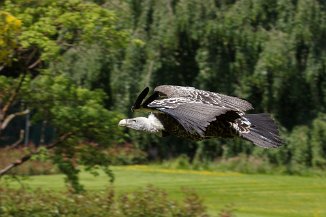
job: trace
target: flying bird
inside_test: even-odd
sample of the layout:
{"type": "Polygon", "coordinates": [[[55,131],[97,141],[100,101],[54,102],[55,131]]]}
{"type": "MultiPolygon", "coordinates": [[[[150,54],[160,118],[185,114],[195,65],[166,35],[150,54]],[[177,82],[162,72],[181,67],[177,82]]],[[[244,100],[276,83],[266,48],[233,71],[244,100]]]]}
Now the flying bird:
{"type": "Polygon", "coordinates": [[[209,91],[200,90],[193,87],[189,87],[169,85],[156,86],[152,95],[145,99],[149,92],[148,86],[140,93],[131,109],[134,111],[146,111],[150,112],[149,117],[139,117],[120,120],[119,126],[130,128],[135,130],[158,134],[162,136],[174,135],[180,137],[195,140],[200,140],[223,137],[224,138],[240,137],[252,142],[256,145],[265,148],[272,148],[279,147],[282,143],[277,126],[269,114],[265,113],[255,114],[246,114],[245,112],[253,108],[251,104],[243,99],[209,91]]]}

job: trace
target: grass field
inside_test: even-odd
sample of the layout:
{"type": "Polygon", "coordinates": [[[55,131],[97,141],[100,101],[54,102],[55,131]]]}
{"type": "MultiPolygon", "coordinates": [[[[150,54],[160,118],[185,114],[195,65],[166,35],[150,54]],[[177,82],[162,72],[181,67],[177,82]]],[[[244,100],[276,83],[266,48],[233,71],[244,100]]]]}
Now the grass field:
{"type": "MultiPolygon", "coordinates": [[[[217,216],[218,212],[227,205],[231,205],[236,209],[235,213],[237,217],[322,217],[326,216],[326,179],[317,177],[279,176],[281,175],[249,175],[236,173],[232,173],[200,171],[174,170],[162,169],[150,166],[126,166],[122,167],[113,167],[116,179],[113,185],[118,192],[133,190],[150,184],[165,189],[173,199],[182,199],[182,188],[192,189],[200,195],[212,216],[217,216]]],[[[47,189],[60,191],[64,189],[63,175],[49,175],[47,176],[34,176],[27,181],[30,187],[47,189]]],[[[107,177],[102,174],[96,177],[86,173],[82,173],[81,179],[87,190],[104,190],[109,186],[107,177]]]]}

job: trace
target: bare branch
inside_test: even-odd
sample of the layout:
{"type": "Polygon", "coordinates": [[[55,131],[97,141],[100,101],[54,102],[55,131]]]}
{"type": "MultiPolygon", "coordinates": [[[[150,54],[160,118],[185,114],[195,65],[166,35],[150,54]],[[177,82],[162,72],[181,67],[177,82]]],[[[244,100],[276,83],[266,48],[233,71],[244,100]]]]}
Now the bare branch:
{"type": "Polygon", "coordinates": [[[42,59],[40,58],[35,61],[35,62],[28,66],[28,69],[32,69],[38,65],[40,62],[41,64],[42,59]]]}
{"type": "Polygon", "coordinates": [[[20,116],[28,114],[30,112],[29,109],[26,109],[26,110],[19,112],[8,115],[3,122],[0,127],[1,130],[5,129],[12,119],[18,116],[20,116]]]}
{"type": "MultiPolygon", "coordinates": [[[[12,169],[18,166],[31,159],[32,156],[40,153],[41,152],[41,148],[36,149],[38,150],[33,151],[28,154],[27,154],[21,158],[16,160],[16,161],[11,163],[4,168],[0,170],[0,178],[4,175],[6,174],[12,169]]],[[[50,145],[48,146],[42,146],[49,150],[53,148],[59,144],[60,143],[64,141],[68,138],[74,134],[71,132],[68,133],[64,134],[56,141],[50,145]]]]}

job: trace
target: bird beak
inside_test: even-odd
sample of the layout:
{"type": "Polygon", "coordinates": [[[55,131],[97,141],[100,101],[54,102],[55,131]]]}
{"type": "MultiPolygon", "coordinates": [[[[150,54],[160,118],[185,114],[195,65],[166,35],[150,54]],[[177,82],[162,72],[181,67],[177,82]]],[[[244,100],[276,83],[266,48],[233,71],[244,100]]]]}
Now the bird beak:
{"type": "Polygon", "coordinates": [[[132,106],[131,109],[132,112],[134,112],[134,106],[132,106]]]}
{"type": "Polygon", "coordinates": [[[122,119],[119,123],[118,126],[123,127],[125,127],[127,124],[127,120],[126,119],[122,119]]]}

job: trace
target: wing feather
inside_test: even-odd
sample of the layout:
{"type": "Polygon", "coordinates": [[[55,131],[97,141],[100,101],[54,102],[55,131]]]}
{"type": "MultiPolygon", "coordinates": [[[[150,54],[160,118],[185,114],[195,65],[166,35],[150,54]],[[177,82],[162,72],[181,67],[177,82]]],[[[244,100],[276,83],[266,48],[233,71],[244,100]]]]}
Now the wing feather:
{"type": "Polygon", "coordinates": [[[154,91],[158,91],[161,96],[165,96],[169,98],[176,98],[180,97],[192,99],[196,101],[200,101],[204,104],[208,104],[216,106],[225,107],[235,111],[245,111],[249,110],[253,108],[251,104],[245,100],[234,97],[208,91],[200,90],[193,87],[188,87],[169,85],[163,85],[156,87],[154,91]]]}
{"type": "Polygon", "coordinates": [[[227,109],[206,104],[194,103],[189,103],[187,104],[181,104],[176,107],[170,108],[157,108],[157,110],[169,115],[179,122],[188,133],[193,134],[198,134],[204,138],[205,131],[208,125],[215,120],[218,115],[224,114],[229,110],[227,109]]]}
{"type": "Polygon", "coordinates": [[[170,98],[155,100],[148,104],[147,103],[147,107],[152,108],[175,108],[181,105],[189,103],[193,103],[202,104],[200,101],[196,101],[192,99],[188,98],[182,98],[178,97],[180,98],[170,98]]]}

